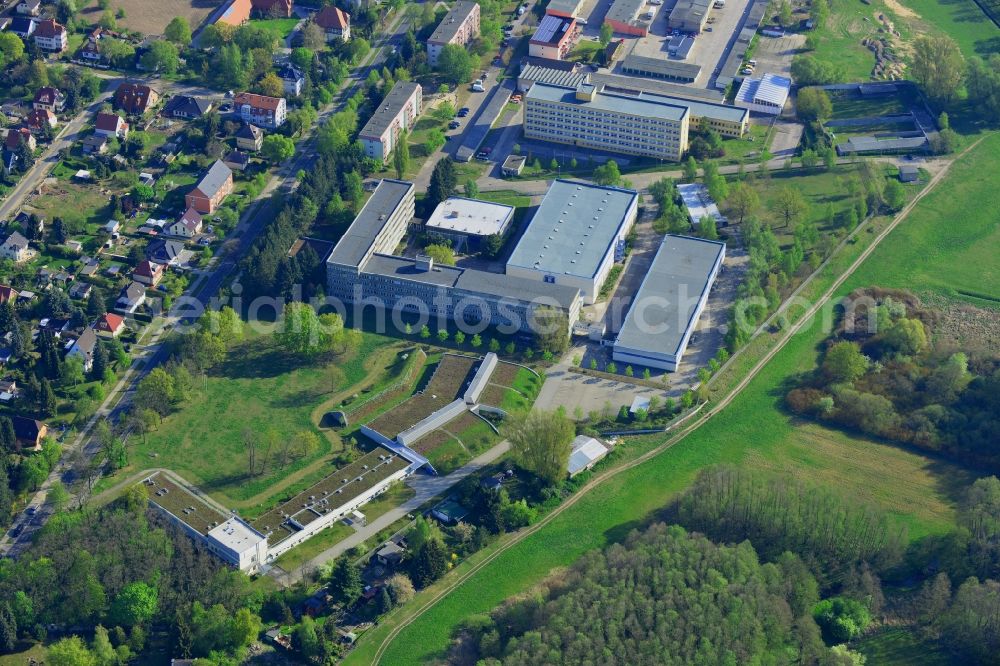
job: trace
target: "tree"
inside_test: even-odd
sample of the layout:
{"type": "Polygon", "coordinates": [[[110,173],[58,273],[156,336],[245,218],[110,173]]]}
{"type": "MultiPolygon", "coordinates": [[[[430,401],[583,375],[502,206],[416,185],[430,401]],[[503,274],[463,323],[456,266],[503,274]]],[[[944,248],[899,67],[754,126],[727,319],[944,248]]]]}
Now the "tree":
{"type": "Polygon", "coordinates": [[[482,337],[478,334],[474,334],[471,340],[471,345],[474,349],[478,349],[482,346],[483,342],[482,337]]]}
{"type": "Polygon", "coordinates": [[[913,355],[922,352],[927,346],[928,342],[926,330],[922,322],[918,319],[904,317],[893,323],[882,337],[882,342],[896,352],[905,355],[913,355]]]}
{"type": "Polygon", "coordinates": [[[473,55],[462,46],[455,44],[447,44],[441,49],[438,59],[437,69],[450,84],[455,85],[469,81],[472,77],[474,62],[473,55]]]}
{"type": "Polygon", "coordinates": [[[426,255],[431,257],[437,264],[452,266],[456,264],[455,254],[452,248],[446,245],[438,244],[432,244],[424,247],[423,251],[426,255]]]}
{"type": "Polygon", "coordinates": [[[742,223],[746,217],[755,215],[760,206],[760,199],[755,189],[745,183],[739,182],[731,189],[728,203],[731,210],[739,219],[739,223],[742,223]]]}
{"type": "Polygon", "coordinates": [[[192,37],[192,33],[190,25],[188,21],[185,17],[175,17],[169,22],[164,31],[164,35],[166,39],[180,46],[185,47],[191,43],[192,37]]]}
{"type": "Polygon", "coordinates": [[[21,60],[24,56],[24,43],[16,34],[9,32],[2,32],[0,35],[0,65],[9,65],[21,60]]]}
{"type": "Polygon", "coordinates": [[[688,182],[692,182],[697,179],[698,171],[698,164],[694,157],[689,156],[687,160],[684,162],[683,169],[683,179],[688,182]]]}
{"type": "Polygon", "coordinates": [[[170,42],[161,40],[157,40],[150,43],[148,50],[141,56],[141,63],[144,69],[148,71],[156,71],[164,74],[171,75],[175,73],[179,65],[179,54],[176,45],[170,42]]]}
{"type": "Polygon", "coordinates": [[[861,634],[867,627],[871,620],[870,612],[861,602],[845,597],[833,597],[819,602],[813,609],[813,616],[828,642],[832,644],[846,643],[861,634]]]}
{"type": "Polygon", "coordinates": [[[620,185],[622,178],[617,162],[609,159],[606,163],[594,169],[592,179],[596,183],[600,185],[611,186],[616,186],[620,185]]]}
{"type": "Polygon", "coordinates": [[[98,22],[99,26],[107,30],[117,30],[117,23],[113,12],[109,10],[105,10],[102,14],[98,22]]]}
{"type": "Polygon", "coordinates": [[[348,557],[341,557],[336,562],[331,570],[329,588],[333,595],[347,606],[353,604],[360,596],[362,592],[362,582],[360,569],[352,563],[348,557]]]}
{"type": "Polygon", "coordinates": [[[463,187],[464,195],[469,198],[474,198],[478,197],[479,193],[479,189],[477,185],[475,181],[476,180],[468,179],[463,187]]]}
{"type": "Polygon", "coordinates": [[[886,182],[882,195],[885,203],[891,211],[898,211],[903,208],[906,202],[906,193],[902,184],[897,179],[891,179],[886,182]]]}
{"type": "Polygon", "coordinates": [[[861,352],[857,344],[846,341],[842,341],[833,345],[826,353],[822,365],[823,371],[832,382],[844,382],[851,383],[865,374],[869,365],[869,360],[861,352]]]}
{"type": "Polygon", "coordinates": [[[281,329],[275,333],[278,343],[291,353],[311,355],[332,350],[334,346],[346,341],[342,319],[336,314],[317,315],[314,309],[308,304],[294,302],[286,305],[282,317],[281,329]]]}
{"type": "Polygon", "coordinates": [[[600,29],[599,42],[602,47],[607,47],[610,43],[613,37],[614,31],[610,24],[606,23],[603,23],[600,29]]]}
{"type": "Polygon", "coordinates": [[[447,341],[449,337],[449,333],[447,329],[439,329],[437,332],[437,337],[440,343],[443,344],[447,341]]]}
{"type": "Polygon", "coordinates": [[[831,62],[824,61],[810,55],[798,55],[792,58],[791,71],[792,77],[800,86],[821,85],[841,82],[845,76],[843,67],[831,62]]]}
{"type": "Polygon", "coordinates": [[[156,412],[161,418],[169,413],[172,405],[174,392],[174,379],[161,367],[156,367],[144,378],[139,382],[136,392],[135,402],[156,412]]]}
{"type": "Polygon", "coordinates": [[[504,435],[511,443],[511,449],[515,459],[521,467],[531,472],[550,485],[555,484],[565,477],[573,439],[575,435],[575,428],[572,422],[561,410],[551,411],[534,410],[505,421],[504,428],[504,435]]]}
{"type": "Polygon", "coordinates": [[[46,653],[46,663],[55,666],[97,666],[96,658],[90,651],[82,639],[77,636],[70,636],[60,640],[49,647],[46,653]]]}
{"type": "Polygon", "coordinates": [[[448,567],[447,555],[444,544],[439,538],[431,538],[420,545],[411,563],[411,578],[415,586],[419,588],[426,587],[444,575],[448,567]]]}
{"type": "Polygon", "coordinates": [[[396,175],[398,179],[402,179],[409,168],[411,158],[408,141],[408,132],[404,129],[398,135],[393,153],[393,163],[396,175]]]}
{"type": "Polygon", "coordinates": [[[552,355],[562,353],[567,349],[569,341],[569,324],[565,312],[547,305],[541,305],[534,308],[529,315],[529,324],[540,349],[546,354],[552,355]]]}
{"type": "Polygon", "coordinates": [[[273,72],[268,72],[265,76],[258,81],[257,86],[260,93],[272,97],[282,97],[284,92],[284,86],[282,80],[273,72]]]}
{"type": "Polygon", "coordinates": [[[698,228],[698,232],[701,237],[710,240],[718,240],[719,236],[717,228],[717,224],[715,218],[709,215],[705,215],[700,220],[698,228]]]}
{"type": "Polygon", "coordinates": [[[286,161],[292,158],[295,153],[295,144],[290,138],[277,134],[268,134],[263,140],[261,148],[261,153],[263,157],[274,164],[278,164],[286,161]]]}
{"type": "Polygon", "coordinates": [[[413,585],[409,578],[404,573],[397,573],[387,580],[385,585],[394,604],[398,606],[406,603],[412,599],[415,593],[413,585]]]}
{"type": "Polygon", "coordinates": [[[427,202],[428,210],[433,210],[438,204],[454,194],[457,186],[457,177],[455,173],[454,163],[450,157],[444,157],[436,164],[432,173],[428,189],[427,202]]]}
{"type": "Polygon", "coordinates": [[[919,35],[913,42],[913,58],[909,69],[914,79],[923,89],[930,99],[942,104],[949,104],[955,99],[962,85],[966,69],[964,59],[958,46],[947,34],[933,35],[919,35]]]}
{"type": "Polygon", "coordinates": [[[832,114],[832,104],[826,91],[821,88],[805,88],[799,91],[796,102],[797,111],[800,118],[807,121],[813,121],[821,123],[830,118],[832,114]]]}
{"type": "Polygon", "coordinates": [[[793,224],[798,222],[806,213],[808,208],[808,204],[802,195],[797,189],[790,187],[783,187],[778,190],[772,203],[775,215],[781,219],[784,227],[788,227],[793,224]]]}
{"type": "Polygon", "coordinates": [[[56,396],[48,379],[41,380],[38,404],[38,408],[39,414],[43,417],[51,416],[55,413],[57,404],[56,396]]]}
{"type": "Polygon", "coordinates": [[[158,589],[144,582],[138,581],[127,584],[116,597],[109,612],[111,620],[123,626],[131,627],[135,625],[144,625],[151,620],[156,613],[158,605],[158,589]]]}

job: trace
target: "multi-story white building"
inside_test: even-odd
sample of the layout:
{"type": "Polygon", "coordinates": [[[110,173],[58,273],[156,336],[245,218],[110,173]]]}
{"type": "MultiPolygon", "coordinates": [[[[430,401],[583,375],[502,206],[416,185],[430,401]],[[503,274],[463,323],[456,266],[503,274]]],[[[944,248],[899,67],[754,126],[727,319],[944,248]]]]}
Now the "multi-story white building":
{"type": "Polygon", "coordinates": [[[35,43],[40,50],[51,53],[60,53],[68,48],[68,33],[64,26],[53,19],[49,18],[38,22],[33,35],[35,43]]]}
{"type": "Polygon", "coordinates": [[[679,162],[687,148],[690,114],[688,108],[645,93],[629,94],[609,91],[603,86],[583,82],[574,89],[535,82],[524,97],[524,133],[526,138],[561,143],[615,153],[644,156],[679,162]]]}
{"type": "Polygon", "coordinates": [[[260,127],[271,129],[281,126],[286,121],[286,99],[273,97],[246,92],[242,92],[235,95],[233,102],[235,111],[244,122],[260,127]]]}
{"type": "Polygon", "coordinates": [[[571,286],[581,291],[586,305],[595,301],[616,260],[624,257],[625,240],[637,217],[638,193],[632,190],[599,186],[584,182],[556,180],[551,186],[506,264],[506,274],[545,283],[571,286]]]}
{"type": "Polygon", "coordinates": [[[432,67],[437,65],[442,48],[449,44],[455,44],[459,46],[464,46],[480,34],[480,8],[478,3],[465,0],[459,0],[452,7],[436,28],[427,41],[428,62],[432,67]]]}
{"type": "Polygon", "coordinates": [[[422,110],[422,85],[407,81],[401,81],[396,83],[389,93],[361,131],[358,137],[364,147],[366,155],[375,159],[386,160],[395,147],[398,136],[404,130],[409,130],[422,110]]]}

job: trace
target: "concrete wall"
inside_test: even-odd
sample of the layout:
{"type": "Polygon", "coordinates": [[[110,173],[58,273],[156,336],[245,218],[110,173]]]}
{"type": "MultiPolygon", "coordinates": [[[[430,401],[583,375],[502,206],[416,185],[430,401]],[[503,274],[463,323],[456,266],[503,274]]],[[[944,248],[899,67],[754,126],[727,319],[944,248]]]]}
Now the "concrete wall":
{"type": "Polygon", "coordinates": [[[468,388],[464,393],[463,398],[466,404],[472,405],[477,403],[482,392],[485,388],[498,362],[498,358],[495,353],[489,352],[483,359],[478,368],[468,388]]]}
{"type": "Polygon", "coordinates": [[[455,400],[422,420],[407,430],[397,435],[396,440],[401,444],[408,447],[428,433],[444,425],[448,422],[462,414],[466,409],[466,404],[464,400],[455,400]]]}

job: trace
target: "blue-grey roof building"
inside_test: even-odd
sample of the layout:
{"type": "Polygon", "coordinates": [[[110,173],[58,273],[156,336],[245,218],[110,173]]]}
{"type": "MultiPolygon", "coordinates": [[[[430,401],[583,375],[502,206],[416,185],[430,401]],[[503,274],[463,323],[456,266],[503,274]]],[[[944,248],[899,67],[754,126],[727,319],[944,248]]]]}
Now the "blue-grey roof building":
{"type": "Polygon", "coordinates": [[[565,285],[581,290],[585,303],[594,303],[616,259],[623,258],[625,240],[637,217],[638,195],[636,191],[569,180],[556,180],[552,184],[506,264],[507,275],[554,285],[565,285]]]}
{"type": "Polygon", "coordinates": [[[684,236],[666,235],[633,300],[625,321],[614,343],[613,358],[616,362],[674,371],[678,368],[725,256],[725,243],[684,236]]]}

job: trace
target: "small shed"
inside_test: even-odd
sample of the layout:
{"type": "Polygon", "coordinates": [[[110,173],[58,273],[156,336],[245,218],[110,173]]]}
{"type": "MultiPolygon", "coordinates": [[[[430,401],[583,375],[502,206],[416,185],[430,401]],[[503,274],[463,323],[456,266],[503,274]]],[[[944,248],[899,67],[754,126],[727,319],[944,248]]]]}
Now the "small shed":
{"type": "Polygon", "coordinates": [[[401,563],[403,559],[405,551],[400,545],[393,541],[388,541],[375,553],[374,557],[377,562],[384,566],[395,566],[401,563]]]}
{"type": "Polygon", "coordinates": [[[520,175],[526,163],[526,157],[517,155],[509,155],[505,160],[502,166],[502,174],[508,177],[512,177],[520,175]]]}
{"type": "Polygon", "coordinates": [[[469,514],[469,510],[464,507],[452,499],[447,499],[436,506],[432,509],[431,514],[434,518],[443,523],[449,525],[457,524],[469,514]]]}
{"type": "Polygon", "coordinates": [[[913,165],[901,165],[899,168],[899,180],[904,183],[915,182],[919,181],[919,169],[913,165]]]}
{"type": "Polygon", "coordinates": [[[568,474],[572,477],[592,467],[609,453],[609,449],[602,443],[595,438],[584,435],[580,435],[574,439],[568,465],[568,474]]]}
{"type": "Polygon", "coordinates": [[[629,409],[629,413],[634,416],[639,410],[649,411],[650,403],[650,397],[642,395],[637,395],[634,399],[629,409]]]}

